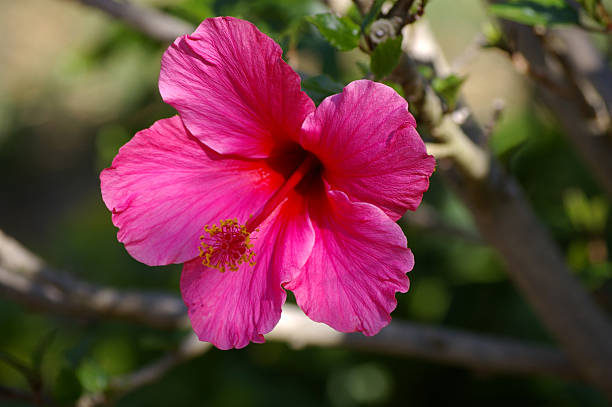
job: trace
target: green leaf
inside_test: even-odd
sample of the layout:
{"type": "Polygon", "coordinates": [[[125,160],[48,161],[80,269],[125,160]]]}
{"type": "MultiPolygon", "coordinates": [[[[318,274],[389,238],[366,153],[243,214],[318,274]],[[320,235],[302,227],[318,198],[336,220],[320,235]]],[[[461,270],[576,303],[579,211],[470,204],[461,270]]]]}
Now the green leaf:
{"type": "Polygon", "coordinates": [[[503,34],[500,28],[495,24],[489,22],[484,24],[482,29],[486,42],[484,46],[486,48],[492,47],[496,47],[500,48],[506,46],[503,34]]]}
{"type": "Polygon", "coordinates": [[[377,80],[378,79],[383,78],[391,73],[398,63],[401,55],[401,49],[402,37],[401,36],[394,38],[390,38],[378,45],[374,50],[371,57],[371,70],[377,80]]]}
{"type": "Polygon", "coordinates": [[[586,269],[583,274],[583,278],[586,282],[587,286],[593,290],[600,288],[601,286],[612,278],[612,263],[608,262],[598,263],[592,264],[588,267],[586,269]]]}
{"type": "Polygon", "coordinates": [[[339,50],[346,51],[356,48],[359,44],[360,32],[360,27],[349,18],[347,17],[341,17],[339,18],[330,13],[325,13],[306,17],[309,22],[316,26],[319,31],[326,39],[329,43],[339,50]]]}
{"type": "Polygon", "coordinates": [[[427,65],[420,64],[418,65],[417,66],[417,70],[420,74],[424,78],[429,81],[433,78],[435,73],[433,68],[431,66],[427,65]]]}
{"type": "Polygon", "coordinates": [[[596,197],[589,199],[582,190],[570,189],[564,193],[563,202],[567,215],[576,230],[585,231],[594,235],[603,234],[607,221],[608,214],[610,209],[606,200],[600,197],[596,197]]]}
{"type": "Polygon", "coordinates": [[[506,19],[528,25],[535,25],[548,26],[566,24],[579,24],[579,16],[577,11],[563,0],[512,0],[505,3],[494,4],[489,6],[489,11],[497,17],[506,19]]]}
{"type": "Polygon", "coordinates": [[[405,97],[404,91],[402,87],[398,83],[389,81],[384,81],[383,83],[388,86],[395,90],[400,96],[405,97]]]}
{"type": "Polygon", "coordinates": [[[104,391],[108,385],[109,379],[107,374],[98,363],[93,360],[86,360],[81,364],[77,370],[77,377],[82,387],[87,391],[93,393],[104,391]]]}
{"type": "Polygon", "coordinates": [[[308,94],[313,99],[317,105],[320,104],[323,99],[331,95],[342,92],[343,85],[334,81],[326,75],[322,75],[318,76],[314,76],[302,81],[302,90],[308,94]]]}
{"type": "Polygon", "coordinates": [[[467,78],[452,74],[444,78],[434,78],[432,81],[432,87],[445,101],[449,107],[450,110],[454,110],[460,88],[467,78]]]}
{"type": "Polygon", "coordinates": [[[349,7],[346,11],[344,15],[349,18],[357,24],[361,24],[363,20],[363,18],[359,10],[353,1],[349,7]]]}
{"type": "Polygon", "coordinates": [[[367,14],[365,15],[361,25],[361,31],[364,32],[376,18],[380,12],[380,11],[385,0],[375,0],[367,14]]]}

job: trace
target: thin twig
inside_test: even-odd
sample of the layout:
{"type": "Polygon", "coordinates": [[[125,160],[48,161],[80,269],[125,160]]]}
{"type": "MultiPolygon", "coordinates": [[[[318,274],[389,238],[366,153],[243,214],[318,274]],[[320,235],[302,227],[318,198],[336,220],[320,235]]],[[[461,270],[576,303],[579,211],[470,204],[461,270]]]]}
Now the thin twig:
{"type": "Polygon", "coordinates": [[[358,9],[362,15],[366,14],[370,9],[374,2],[374,0],[354,0],[354,2],[358,9]]]}
{"type": "Polygon", "coordinates": [[[506,105],[504,99],[495,99],[492,104],[492,113],[489,121],[485,124],[484,128],[485,136],[485,140],[489,140],[492,135],[496,129],[499,122],[502,116],[506,105]]]}

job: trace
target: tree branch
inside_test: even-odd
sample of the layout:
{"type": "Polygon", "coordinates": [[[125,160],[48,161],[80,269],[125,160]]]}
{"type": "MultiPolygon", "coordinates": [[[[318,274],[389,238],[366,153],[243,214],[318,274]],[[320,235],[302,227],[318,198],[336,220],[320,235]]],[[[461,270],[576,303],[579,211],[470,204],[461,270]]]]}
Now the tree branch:
{"type": "Polygon", "coordinates": [[[483,237],[502,253],[511,277],[532,306],[544,324],[568,353],[570,358],[586,377],[612,400],[612,327],[604,314],[595,305],[587,293],[566,266],[562,255],[547,231],[540,223],[528,205],[516,181],[505,173],[494,159],[480,149],[474,141],[480,142],[484,137],[484,131],[470,119],[461,126],[456,125],[443,111],[440,100],[418,74],[414,59],[408,54],[413,52],[423,59],[429,49],[431,53],[426,61],[443,70],[447,68],[441,64],[442,57],[430,32],[421,29],[420,33],[404,43],[410,53],[403,54],[395,74],[395,80],[402,85],[418,116],[419,121],[440,141],[453,147],[452,166],[439,166],[447,180],[470,209],[483,237]],[[487,165],[483,174],[483,155],[487,157],[487,165]]]}
{"type": "Polygon", "coordinates": [[[358,9],[362,15],[366,14],[374,3],[374,0],[354,0],[354,2],[358,9]]]}
{"type": "MultiPolygon", "coordinates": [[[[534,374],[550,374],[570,379],[579,377],[575,370],[562,353],[549,347],[527,344],[513,340],[441,328],[395,321],[375,336],[367,337],[360,334],[342,334],[325,325],[311,321],[295,305],[285,304],[280,322],[276,328],[265,337],[269,339],[286,342],[293,347],[314,346],[337,346],[405,357],[416,357],[473,368],[480,371],[534,374]]],[[[186,310],[180,298],[169,295],[128,292],[105,287],[100,287],[60,275],[50,270],[35,256],[12,239],[0,232],[0,293],[17,302],[36,310],[79,317],[120,319],[134,321],[157,327],[170,328],[184,326],[186,319],[186,310]],[[99,297],[109,298],[102,307],[96,302],[99,297]],[[87,296],[82,294],[82,287],[87,287],[87,296]]],[[[141,385],[157,378],[157,372],[174,366],[185,358],[197,356],[207,349],[206,344],[193,345],[186,345],[177,355],[169,356],[130,376],[130,380],[125,382],[141,385]]]]}
{"type": "Polygon", "coordinates": [[[15,301],[36,309],[47,309],[52,312],[81,317],[107,317],[134,321],[161,328],[172,328],[188,325],[184,304],[178,299],[161,293],[125,291],[118,291],[111,288],[99,287],[79,280],[64,273],[55,272],[47,267],[39,258],[26,250],[14,240],[9,238],[0,231],[0,293],[15,301]]]}
{"type": "Polygon", "coordinates": [[[99,9],[116,18],[123,21],[134,28],[153,38],[163,42],[172,42],[178,37],[192,32],[196,29],[192,24],[154,9],[142,6],[135,5],[127,1],[119,2],[112,0],[77,0],[82,4],[99,9]]]}
{"type": "Polygon", "coordinates": [[[531,75],[539,96],[557,117],[568,138],[605,192],[612,200],[612,71],[605,60],[591,42],[587,34],[576,28],[559,29],[549,32],[544,36],[538,35],[534,32],[534,28],[502,20],[500,24],[513,52],[525,59],[531,72],[537,72],[537,76],[531,75]]]}

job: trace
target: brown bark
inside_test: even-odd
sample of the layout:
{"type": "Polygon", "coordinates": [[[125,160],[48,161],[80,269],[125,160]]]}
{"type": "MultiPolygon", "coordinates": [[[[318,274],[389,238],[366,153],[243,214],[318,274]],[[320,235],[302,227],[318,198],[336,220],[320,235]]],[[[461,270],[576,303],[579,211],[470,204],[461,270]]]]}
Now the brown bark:
{"type": "Polygon", "coordinates": [[[612,199],[612,132],[611,128],[612,102],[612,71],[605,60],[594,46],[586,33],[576,28],[568,28],[551,31],[543,35],[537,35],[533,28],[515,23],[504,21],[501,25],[512,51],[521,54],[527,63],[538,94],[544,103],[555,115],[573,146],[609,198],[612,199]],[[546,78],[545,82],[538,78],[546,78]]]}
{"type": "Polygon", "coordinates": [[[126,2],[121,2],[113,0],[76,0],[81,3],[101,10],[114,17],[123,21],[136,29],[153,38],[163,42],[172,42],[178,37],[192,32],[196,29],[193,25],[180,19],[158,11],[152,8],[137,5],[126,2]]]}
{"type": "MultiPolygon", "coordinates": [[[[450,162],[443,162],[438,166],[448,182],[470,209],[483,238],[500,252],[507,266],[508,273],[548,330],[553,335],[585,377],[612,400],[612,326],[606,315],[596,307],[586,291],[571,273],[553,239],[531,210],[516,181],[502,171],[498,163],[490,156],[484,174],[482,162],[483,150],[470,140],[482,140],[484,136],[483,130],[472,120],[467,120],[462,127],[452,121],[442,110],[440,101],[418,74],[414,61],[408,54],[404,54],[394,74],[395,80],[402,85],[418,116],[419,123],[426,127],[429,133],[444,146],[451,146],[450,162]]],[[[424,35],[428,38],[411,38],[410,46],[418,47],[418,41],[434,42],[433,37],[424,35]]],[[[421,44],[420,49],[437,50],[435,46],[421,44]]],[[[432,55],[428,62],[439,63],[439,55],[432,55]]]]}

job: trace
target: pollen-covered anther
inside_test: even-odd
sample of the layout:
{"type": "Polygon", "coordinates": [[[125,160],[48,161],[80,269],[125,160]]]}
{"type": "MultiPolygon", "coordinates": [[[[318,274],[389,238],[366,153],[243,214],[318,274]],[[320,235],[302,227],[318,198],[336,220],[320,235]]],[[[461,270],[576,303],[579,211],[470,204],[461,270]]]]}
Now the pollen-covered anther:
{"type": "Polygon", "coordinates": [[[220,220],[220,225],[204,226],[205,234],[200,236],[201,242],[199,249],[200,255],[203,259],[202,264],[207,267],[215,268],[224,273],[228,269],[232,271],[237,271],[240,264],[244,263],[253,266],[255,263],[254,258],[255,254],[252,249],[254,245],[250,243],[250,233],[245,225],[241,225],[237,219],[220,220]]]}

